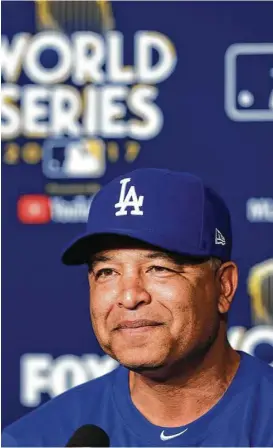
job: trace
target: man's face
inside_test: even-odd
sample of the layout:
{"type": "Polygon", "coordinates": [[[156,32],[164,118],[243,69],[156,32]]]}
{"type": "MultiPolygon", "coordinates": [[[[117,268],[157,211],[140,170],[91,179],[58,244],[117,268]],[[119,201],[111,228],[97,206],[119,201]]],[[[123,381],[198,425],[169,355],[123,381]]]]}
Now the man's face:
{"type": "Polygon", "coordinates": [[[179,262],[167,254],[152,247],[129,245],[97,252],[93,258],[89,274],[90,294],[90,310],[93,327],[98,340],[104,351],[124,365],[132,369],[151,368],[167,366],[179,360],[190,356],[216,338],[220,323],[219,298],[221,287],[217,274],[208,261],[197,263],[188,258],[180,258],[179,262]]]}

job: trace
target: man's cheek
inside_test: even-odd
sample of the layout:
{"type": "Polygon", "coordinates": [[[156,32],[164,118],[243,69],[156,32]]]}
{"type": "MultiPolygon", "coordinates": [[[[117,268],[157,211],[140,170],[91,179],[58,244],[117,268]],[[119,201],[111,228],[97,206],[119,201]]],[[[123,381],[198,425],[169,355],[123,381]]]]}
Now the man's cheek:
{"type": "Polygon", "coordinates": [[[102,306],[97,306],[97,304],[96,303],[92,303],[92,301],[91,300],[90,308],[90,312],[92,321],[94,324],[99,321],[101,321],[105,313],[102,306]]]}
{"type": "Polygon", "coordinates": [[[101,320],[103,315],[103,311],[101,307],[96,303],[96,301],[91,298],[90,303],[90,312],[91,320],[93,327],[94,328],[95,328],[99,325],[101,325],[101,320]]]}
{"type": "Polygon", "coordinates": [[[147,292],[149,293],[153,300],[157,300],[159,302],[163,304],[174,304],[182,302],[182,294],[177,292],[177,287],[173,287],[168,284],[158,283],[159,282],[154,282],[154,283],[147,285],[146,288],[147,292]]]}

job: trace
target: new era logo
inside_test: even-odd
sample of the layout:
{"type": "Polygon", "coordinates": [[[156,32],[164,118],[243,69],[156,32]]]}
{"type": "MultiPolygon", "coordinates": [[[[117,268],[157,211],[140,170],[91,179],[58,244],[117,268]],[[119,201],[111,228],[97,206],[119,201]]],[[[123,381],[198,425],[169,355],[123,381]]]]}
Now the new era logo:
{"type": "Polygon", "coordinates": [[[215,244],[220,245],[218,244],[222,245],[226,245],[226,241],[225,238],[219,230],[219,229],[216,228],[215,231],[215,244]]]}
{"type": "Polygon", "coordinates": [[[25,224],[42,224],[50,222],[51,218],[51,214],[50,199],[45,195],[24,195],[18,200],[17,207],[17,214],[20,221],[25,224]]]}

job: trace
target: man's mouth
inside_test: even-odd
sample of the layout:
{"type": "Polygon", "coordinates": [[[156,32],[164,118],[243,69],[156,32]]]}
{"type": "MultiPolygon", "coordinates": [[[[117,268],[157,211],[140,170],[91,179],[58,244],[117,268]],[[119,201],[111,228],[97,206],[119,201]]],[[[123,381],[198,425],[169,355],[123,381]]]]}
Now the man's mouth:
{"type": "Polygon", "coordinates": [[[128,320],[120,322],[115,329],[116,330],[128,330],[141,329],[145,329],[145,328],[149,329],[149,327],[154,327],[162,325],[162,323],[156,321],[144,319],[137,319],[139,320],[134,320],[130,321],[128,320]]]}

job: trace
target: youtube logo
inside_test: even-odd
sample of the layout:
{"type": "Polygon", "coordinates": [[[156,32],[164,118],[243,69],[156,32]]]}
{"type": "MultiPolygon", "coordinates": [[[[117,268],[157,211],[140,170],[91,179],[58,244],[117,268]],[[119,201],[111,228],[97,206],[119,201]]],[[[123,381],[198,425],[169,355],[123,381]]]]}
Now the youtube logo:
{"type": "Polygon", "coordinates": [[[24,195],[19,198],[17,205],[17,214],[18,218],[22,223],[27,224],[44,224],[50,222],[51,218],[51,206],[49,197],[45,195],[24,195]]]}
{"type": "Polygon", "coordinates": [[[60,196],[52,197],[45,195],[29,194],[31,195],[24,195],[19,198],[17,204],[17,215],[20,222],[24,224],[46,224],[50,222],[62,224],[86,223],[87,221],[90,207],[93,197],[87,197],[83,195],[76,195],[71,199],[67,199],[60,196]]]}

